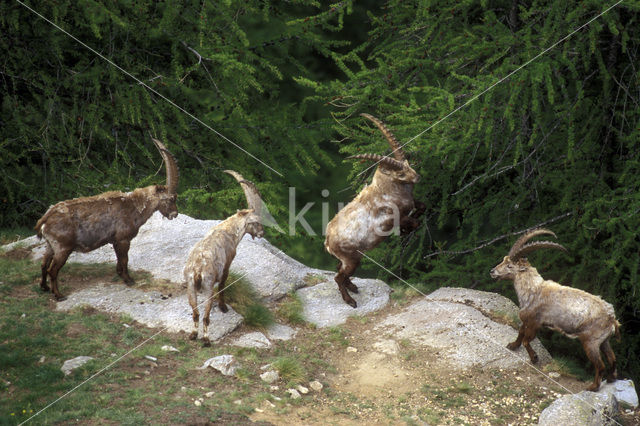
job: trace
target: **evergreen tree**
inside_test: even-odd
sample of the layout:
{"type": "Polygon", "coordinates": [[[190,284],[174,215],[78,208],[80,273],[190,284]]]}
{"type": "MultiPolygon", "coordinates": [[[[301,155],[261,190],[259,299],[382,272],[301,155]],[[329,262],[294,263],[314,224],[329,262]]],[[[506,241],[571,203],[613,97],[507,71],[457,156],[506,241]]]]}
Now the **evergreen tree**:
{"type": "MultiPolygon", "coordinates": [[[[430,207],[421,228],[411,236],[393,240],[370,253],[397,274],[427,290],[446,285],[496,291],[513,296],[511,283],[491,281],[487,272],[500,261],[520,232],[540,225],[553,229],[570,254],[548,251],[534,255],[532,261],[545,277],[601,295],[615,305],[624,336],[617,348],[623,373],[640,379],[640,368],[635,361],[640,357],[640,284],[638,280],[640,243],[639,104],[638,64],[640,1],[624,2],[598,16],[615,2],[585,1],[468,1],[462,2],[389,0],[380,10],[371,10],[369,39],[346,53],[333,56],[347,78],[320,85],[300,78],[300,83],[316,89],[315,101],[329,103],[340,124],[333,127],[341,136],[340,150],[345,156],[359,152],[385,152],[385,141],[357,112],[370,112],[385,121],[411,155],[410,161],[423,178],[413,193],[430,207]]],[[[353,165],[354,186],[360,185],[366,175],[356,176],[365,166],[353,165]]],[[[393,282],[394,278],[370,263],[368,268],[393,282]]]]}

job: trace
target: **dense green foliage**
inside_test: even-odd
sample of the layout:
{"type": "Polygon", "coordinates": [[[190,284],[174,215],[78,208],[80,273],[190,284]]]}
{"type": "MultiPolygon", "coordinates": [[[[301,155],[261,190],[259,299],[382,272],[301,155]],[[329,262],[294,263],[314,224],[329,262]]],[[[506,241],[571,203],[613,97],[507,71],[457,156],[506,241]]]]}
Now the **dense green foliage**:
{"type": "MultiPolygon", "coordinates": [[[[599,294],[614,304],[622,325],[623,340],[615,345],[623,372],[640,380],[640,314],[640,236],[640,113],[638,0],[625,1],[597,18],[615,1],[425,1],[347,1],[329,6],[310,0],[290,2],[238,1],[104,2],[63,0],[55,3],[32,2],[39,12],[144,82],[146,88],[19,4],[0,2],[0,46],[5,58],[1,66],[0,165],[0,226],[31,225],[50,203],[71,197],[162,182],[160,159],[147,136],[149,131],[165,140],[178,159],[181,170],[179,206],[182,212],[199,217],[223,217],[243,205],[242,193],[221,170],[232,168],[257,182],[272,212],[283,225],[289,217],[288,187],[296,186],[298,210],[308,201],[316,202],[307,219],[319,234],[322,202],[348,201],[369,174],[357,175],[366,166],[341,163],[340,158],[356,152],[389,152],[379,132],[356,114],[368,111],[386,122],[409,152],[411,162],[423,178],[414,193],[429,206],[421,227],[413,235],[388,241],[368,254],[404,279],[425,289],[454,284],[513,295],[510,282],[492,283],[487,272],[505,255],[519,232],[541,224],[552,229],[571,254],[550,251],[537,253],[531,259],[543,276],[599,294]],[[275,173],[157,95],[161,93],[277,171],[275,173]],[[343,192],[345,175],[353,166],[351,191],[343,192]],[[319,195],[324,188],[331,190],[328,199],[319,195]],[[564,38],[597,16],[589,25],[564,38]]],[[[298,226],[296,237],[269,232],[271,241],[314,266],[333,267],[334,261],[322,251],[322,237],[307,235],[298,226]]],[[[359,272],[395,279],[369,260],[359,272]]]]}

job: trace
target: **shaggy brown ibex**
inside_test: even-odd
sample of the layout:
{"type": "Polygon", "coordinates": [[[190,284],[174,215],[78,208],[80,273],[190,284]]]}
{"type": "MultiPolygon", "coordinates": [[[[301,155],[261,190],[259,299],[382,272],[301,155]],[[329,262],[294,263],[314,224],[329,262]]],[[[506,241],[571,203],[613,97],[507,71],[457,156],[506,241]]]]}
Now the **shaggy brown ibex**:
{"type": "Polygon", "coordinates": [[[196,243],[189,253],[184,269],[184,277],[187,284],[188,297],[192,312],[194,328],[188,339],[193,340],[197,339],[199,320],[200,316],[197,301],[197,292],[203,287],[204,291],[203,346],[210,346],[210,341],[208,335],[208,329],[214,295],[214,285],[218,284],[217,292],[219,309],[226,313],[228,309],[224,301],[224,289],[230,266],[236,254],[236,249],[242,238],[247,233],[253,237],[263,237],[264,231],[261,221],[262,203],[260,194],[256,186],[251,182],[246,180],[237,172],[230,170],[224,171],[233,176],[241,185],[245,194],[249,208],[239,211],[219,224],[211,228],[203,239],[196,243]]]}
{"type": "Polygon", "coordinates": [[[545,327],[558,331],[571,338],[579,338],[589,359],[595,367],[595,379],[588,389],[595,392],[600,386],[602,374],[605,369],[600,350],[605,354],[610,368],[606,380],[610,382],[616,380],[616,358],[608,340],[614,334],[619,337],[619,324],[615,317],[613,306],[600,298],[581,290],[561,285],[551,280],[544,280],[524,256],[529,253],[540,248],[553,248],[567,251],[562,245],[549,241],[538,241],[527,243],[534,236],[545,234],[556,236],[552,231],[545,229],[537,229],[527,233],[517,240],[501,263],[490,271],[491,278],[513,280],[520,307],[519,316],[522,323],[516,340],[508,345],[509,349],[513,350],[523,344],[527,351],[532,362],[536,363],[539,359],[529,343],[534,339],[539,328],[545,327]]]}
{"type": "Polygon", "coordinates": [[[367,186],[328,223],[326,230],[325,249],[340,261],[335,279],[342,297],[346,303],[355,308],[357,304],[348,292],[358,293],[358,288],[350,280],[365,252],[375,247],[389,235],[398,226],[403,234],[418,228],[419,222],[417,218],[426,210],[423,203],[414,201],[412,193],[414,184],[419,181],[419,176],[410,166],[403,151],[394,136],[381,121],[368,114],[360,115],[372,121],[384,135],[393,151],[394,158],[373,154],[358,154],[348,158],[376,161],[378,165],[371,184],[367,186]]]}
{"type": "Polygon", "coordinates": [[[167,219],[174,219],[178,214],[176,205],[178,178],[178,167],[172,155],[160,141],[153,139],[164,160],[166,171],[166,185],[154,185],[127,192],[113,191],[94,196],[77,198],[60,202],[49,208],[45,214],[36,222],[35,229],[39,238],[44,238],[47,244],[42,263],[42,276],[40,286],[43,291],[49,291],[46,281],[48,273],[51,281],[51,290],[56,300],[60,301],[66,299],[58,290],[57,275],[73,251],[88,252],[107,244],[112,244],[117,258],[117,272],[128,286],[134,283],[128,272],[128,253],[130,242],[137,234],[139,229],[155,211],[160,211],[167,219]]]}

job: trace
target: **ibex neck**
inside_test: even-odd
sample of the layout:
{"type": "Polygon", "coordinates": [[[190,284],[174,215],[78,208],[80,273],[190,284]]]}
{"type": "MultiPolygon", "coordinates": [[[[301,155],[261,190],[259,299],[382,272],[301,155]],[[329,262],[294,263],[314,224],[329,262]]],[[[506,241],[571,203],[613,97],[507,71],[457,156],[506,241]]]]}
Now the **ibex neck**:
{"type": "Polygon", "coordinates": [[[240,242],[245,233],[246,227],[246,220],[247,216],[242,216],[237,213],[228,218],[217,226],[218,229],[223,230],[230,236],[231,236],[236,245],[240,242]]]}
{"type": "Polygon", "coordinates": [[[520,308],[524,308],[529,305],[530,301],[535,299],[540,287],[544,280],[534,267],[528,267],[526,270],[517,274],[514,280],[514,286],[518,297],[520,308]]]}

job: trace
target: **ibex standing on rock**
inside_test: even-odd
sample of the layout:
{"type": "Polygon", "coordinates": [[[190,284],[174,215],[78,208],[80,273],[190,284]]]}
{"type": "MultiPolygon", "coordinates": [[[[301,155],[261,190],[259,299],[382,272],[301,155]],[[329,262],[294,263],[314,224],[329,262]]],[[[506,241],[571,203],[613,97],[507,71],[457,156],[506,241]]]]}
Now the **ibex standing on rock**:
{"type": "Polygon", "coordinates": [[[199,320],[200,316],[197,301],[197,292],[204,286],[205,303],[203,322],[203,346],[210,346],[210,341],[208,335],[208,329],[214,295],[214,285],[218,283],[218,307],[223,312],[229,311],[224,301],[224,288],[228,275],[230,266],[236,254],[237,247],[246,232],[254,238],[264,236],[264,230],[261,222],[262,202],[260,194],[256,186],[251,182],[246,180],[237,172],[230,170],[224,170],[239,182],[243,189],[250,209],[240,210],[219,224],[211,228],[203,239],[198,242],[191,250],[184,268],[184,277],[187,283],[189,304],[192,308],[192,314],[194,329],[189,337],[190,341],[197,339],[199,320]]]}
{"type": "Polygon", "coordinates": [[[412,193],[414,184],[418,182],[419,176],[410,166],[397,140],[381,121],[368,114],[360,114],[364,117],[372,121],[384,135],[393,151],[394,158],[373,154],[358,154],[348,158],[376,161],[378,165],[371,184],[367,186],[328,223],[326,230],[325,249],[339,260],[338,273],[335,278],[344,301],[354,308],[358,305],[348,292],[358,293],[358,289],[350,280],[365,252],[375,247],[390,234],[395,227],[399,227],[402,233],[409,233],[419,226],[417,218],[426,210],[423,203],[414,201],[412,193]]]}
{"type": "Polygon", "coordinates": [[[501,263],[490,271],[491,278],[513,280],[520,307],[519,316],[522,322],[517,339],[506,347],[513,350],[524,344],[532,363],[536,363],[539,359],[530,345],[540,327],[545,327],[558,331],[571,338],[579,338],[588,357],[595,367],[595,380],[587,389],[595,392],[600,386],[602,374],[605,369],[600,351],[604,352],[610,368],[607,378],[608,383],[616,380],[616,358],[608,340],[614,334],[619,337],[619,324],[615,317],[613,306],[600,298],[581,290],[561,285],[551,280],[544,280],[524,256],[529,253],[540,248],[553,248],[567,251],[559,244],[548,241],[526,242],[533,237],[542,234],[555,235],[551,230],[537,229],[527,233],[517,240],[501,263]]]}
{"type": "Polygon", "coordinates": [[[56,300],[60,301],[66,299],[58,290],[57,275],[73,251],[88,252],[110,243],[114,248],[117,259],[117,272],[128,286],[134,283],[128,272],[128,253],[130,242],[137,234],[139,229],[155,211],[160,211],[167,219],[174,219],[178,214],[176,205],[178,178],[178,168],[174,158],[160,141],[153,139],[164,160],[166,171],[167,186],[155,185],[136,189],[130,192],[113,191],[94,196],[77,198],[60,202],[49,208],[36,224],[35,229],[39,238],[45,238],[47,245],[42,264],[42,276],[40,286],[43,291],[49,291],[46,281],[47,273],[51,280],[51,290],[56,300]]]}

